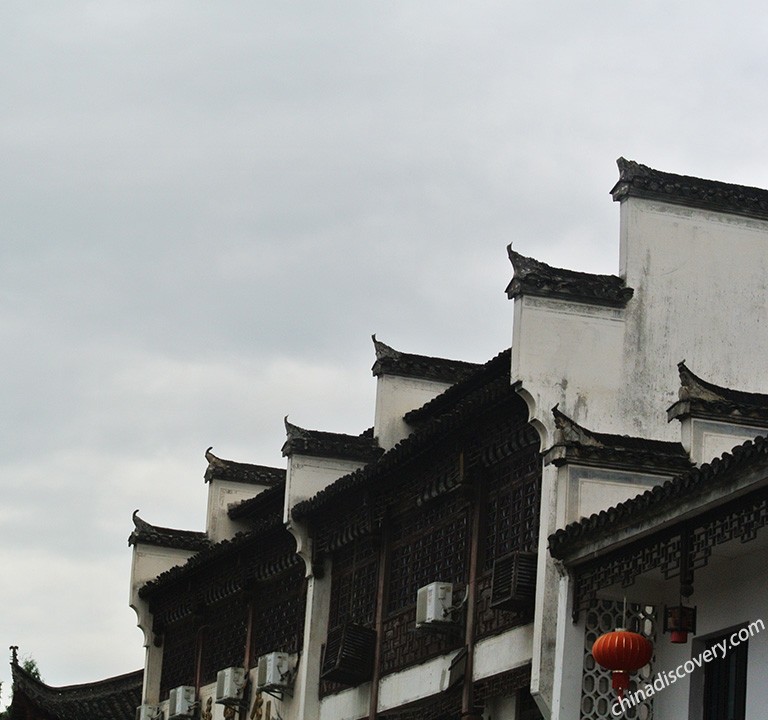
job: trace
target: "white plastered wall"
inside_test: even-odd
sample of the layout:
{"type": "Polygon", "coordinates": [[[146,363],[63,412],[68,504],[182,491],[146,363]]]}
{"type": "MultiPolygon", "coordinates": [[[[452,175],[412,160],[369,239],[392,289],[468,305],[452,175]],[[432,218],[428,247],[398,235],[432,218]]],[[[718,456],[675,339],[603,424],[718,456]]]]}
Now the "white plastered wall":
{"type": "Polygon", "coordinates": [[[144,636],[145,658],[144,678],[142,694],[142,703],[153,704],[159,702],[159,690],[162,656],[162,647],[157,647],[153,644],[152,617],[147,602],[139,597],[139,589],[160,574],[176,566],[184,564],[194,553],[190,551],[155,546],[139,542],[133,548],[129,600],[129,605],[137,614],[137,625],[142,631],[144,636]]]}
{"type": "Polygon", "coordinates": [[[229,481],[214,479],[209,482],[206,522],[206,533],[211,541],[215,543],[232,538],[238,532],[248,527],[230,519],[228,513],[229,506],[252,498],[267,489],[268,485],[263,485],[229,481]]]}
{"type": "Polygon", "coordinates": [[[439,395],[450,386],[450,384],[416,378],[403,377],[394,375],[382,374],[377,377],[377,384],[375,408],[374,435],[383,449],[388,450],[410,434],[412,430],[403,420],[403,416],[408,412],[420,407],[439,395]]]}
{"type": "MultiPolygon", "coordinates": [[[[555,405],[581,425],[599,432],[679,441],[682,433],[678,423],[667,424],[666,409],[676,400],[679,383],[676,364],[682,360],[699,376],[719,385],[768,394],[768,222],[631,197],[620,203],[620,274],[635,293],[625,309],[606,308],[562,300],[524,296],[514,300],[512,381],[518,381],[533,423],[541,435],[543,449],[551,445],[554,429],[551,408],[555,405]]],[[[555,472],[545,468],[543,482],[532,684],[532,691],[546,717],[559,718],[559,699],[554,697],[556,636],[549,620],[557,615],[560,578],[547,552],[547,538],[565,521],[565,513],[557,513],[559,489],[555,472]]],[[[615,497],[606,493],[603,510],[615,503],[615,497]]]]}

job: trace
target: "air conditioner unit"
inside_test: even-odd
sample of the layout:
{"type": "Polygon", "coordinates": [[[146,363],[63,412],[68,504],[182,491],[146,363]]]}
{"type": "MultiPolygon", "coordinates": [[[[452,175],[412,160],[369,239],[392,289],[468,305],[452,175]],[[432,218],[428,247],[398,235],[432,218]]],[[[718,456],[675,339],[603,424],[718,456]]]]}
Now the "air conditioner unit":
{"type": "Polygon", "coordinates": [[[495,559],[493,567],[492,585],[490,607],[496,609],[511,610],[520,613],[532,610],[535,597],[537,569],[537,553],[516,551],[508,555],[495,559]]]}
{"type": "Polygon", "coordinates": [[[260,691],[278,690],[283,691],[290,690],[293,684],[295,673],[296,656],[283,652],[274,652],[261,656],[258,660],[256,679],[256,688],[260,691]]]}
{"type": "Polygon", "coordinates": [[[246,682],[246,676],[244,668],[238,667],[229,667],[218,672],[217,676],[215,698],[215,702],[219,704],[230,705],[239,705],[243,703],[244,697],[244,689],[246,682]]]}
{"type": "Polygon", "coordinates": [[[417,593],[416,620],[416,627],[418,628],[426,626],[453,622],[451,611],[453,605],[452,601],[453,589],[452,583],[440,582],[434,582],[419,589],[417,593]]]}
{"type": "Polygon", "coordinates": [[[321,679],[350,686],[355,686],[372,679],[377,635],[374,629],[351,623],[345,623],[329,630],[324,648],[321,669],[321,679]]]}
{"type": "Polygon", "coordinates": [[[192,686],[180,686],[170,690],[169,701],[169,720],[188,718],[192,717],[195,707],[195,688],[192,686]]]}
{"type": "Polygon", "coordinates": [[[159,705],[144,704],[136,708],[135,716],[136,720],[161,720],[163,716],[162,710],[159,705]]]}

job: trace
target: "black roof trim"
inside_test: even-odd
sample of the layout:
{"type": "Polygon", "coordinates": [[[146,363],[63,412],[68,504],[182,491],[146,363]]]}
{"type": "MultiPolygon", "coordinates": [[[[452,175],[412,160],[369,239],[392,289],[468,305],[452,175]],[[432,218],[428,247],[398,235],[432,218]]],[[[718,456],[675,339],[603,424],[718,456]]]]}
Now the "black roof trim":
{"type": "Polygon", "coordinates": [[[372,337],[375,350],[376,360],[372,368],[373,376],[390,375],[423,379],[453,384],[465,378],[481,366],[470,362],[412,354],[401,352],[378,340],[375,333],[372,337]]]}
{"type": "Polygon", "coordinates": [[[146,599],[157,591],[166,587],[193,570],[215,562],[224,555],[248,544],[258,542],[270,533],[281,530],[287,533],[281,517],[269,517],[256,524],[252,530],[238,533],[232,538],[223,540],[211,545],[189,558],[184,564],[175,566],[157,576],[154,580],[149,581],[139,589],[139,596],[146,599]]]}
{"type": "Polygon", "coordinates": [[[249,519],[260,519],[267,516],[277,515],[282,516],[286,480],[261,492],[254,497],[230,505],[227,512],[229,517],[234,520],[249,519]]]}
{"type": "Polygon", "coordinates": [[[47,714],[60,720],[80,720],[84,717],[95,718],[102,720],[133,720],[136,708],[141,702],[143,670],[133,672],[94,682],[62,687],[51,687],[34,677],[17,664],[13,662],[12,669],[14,696],[10,709],[9,718],[22,717],[20,707],[17,715],[15,706],[20,703],[22,695],[47,714]]]}
{"type": "Polygon", "coordinates": [[[514,270],[513,277],[506,289],[507,297],[511,299],[526,295],[561,299],[594,305],[623,308],[632,297],[634,290],[626,286],[624,279],[614,275],[602,275],[556,268],[535,259],[521,255],[512,249],[511,243],[507,248],[509,258],[514,270]]]}
{"type": "Polygon", "coordinates": [[[669,420],[691,417],[711,419],[737,424],[768,426],[768,395],[735,390],[710,383],[695,375],[683,361],[678,364],[680,380],[679,399],[667,411],[669,420]]]}
{"type": "Polygon", "coordinates": [[[251,484],[266,485],[270,486],[285,480],[285,469],[259,465],[243,463],[219,458],[211,452],[213,447],[209,447],[204,454],[208,464],[204,477],[206,482],[214,480],[223,480],[251,484]]]}
{"type": "Polygon", "coordinates": [[[317,457],[337,458],[369,462],[379,457],[383,452],[374,438],[371,431],[367,430],[357,436],[339,433],[335,433],[302,428],[289,422],[287,416],[284,420],[287,438],[282,448],[282,455],[287,456],[299,454],[317,457]]]}
{"type": "Polygon", "coordinates": [[[406,413],[403,418],[408,425],[418,425],[433,417],[447,410],[460,399],[480,387],[491,379],[504,375],[509,379],[511,366],[511,348],[507,348],[483,365],[478,365],[476,371],[463,380],[456,383],[422,406],[406,413]]]}
{"type": "Polygon", "coordinates": [[[145,544],[182,550],[199,551],[209,547],[211,543],[204,532],[181,530],[162,527],[152,525],[140,518],[137,510],[133,513],[132,518],[135,528],[128,540],[129,545],[145,544]]]}
{"type": "Polygon", "coordinates": [[[630,436],[594,432],[580,425],[561,411],[557,404],[552,410],[556,429],[553,446],[545,453],[545,460],[557,465],[569,462],[596,466],[628,469],[675,475],[691,468],[693,464],[681,443],[662,441],[630,436]]]}
{"type": "MultiPolygon", "coordinates": [[[[483,373],[483,368],[491,365],[499,373],[493,373],[476,389],[461,397],[445,411],[429,420],[381,456],[377,462],[369,464],[339,479],[313,497],[296,504],[290,514],[297,520],[319,513],[338,497],[382,476],[414,458],[428,447],[437,437],[466,426],[467,418],[509,396],[516,396],[516,392],[510,383],[508,363],[498,360],[506,353],[502,353],[477,371],[483,373]]],[[[471,383],[471,377],[464,382],[471,383]]]]}
{"type": "Polygon", "coordinates": [[[680,475],[615,506],[568,525],[548,537],[550,553],[555,559],[563,559],[578,549],[627,526],[633,526],[655,515],[665,507],[674,507],[680,500],[689,499],[697,493],[718,484],[726,482],[732,473],[761,458],[768,462],[768,439],[761,436],[737,446],[733,450],[710,462],[680,475]]]}
{"type": "Polygon", "coordinates": [[[620,178],[610,192],[615,202],[629,197],[637,197],[760,219],[768,219],[768,190],[659,171],[622,157],[617,160],[620,178]]]}

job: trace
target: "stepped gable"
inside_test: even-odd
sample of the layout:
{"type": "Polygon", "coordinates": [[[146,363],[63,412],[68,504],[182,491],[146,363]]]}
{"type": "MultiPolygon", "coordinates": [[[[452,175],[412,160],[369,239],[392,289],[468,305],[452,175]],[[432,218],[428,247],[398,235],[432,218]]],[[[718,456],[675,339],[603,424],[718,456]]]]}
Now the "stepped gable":
{"type": "Polygon", "coordinates": [[[381,456],[383,451],[373,437],[372,429],[367,430],[357,436],[345,434],[306,429],[290,423],[286,416],[284,420],[287,438],[282,448],[282,456],[290,456],[294,454],[300,454],[318,457],[340,458],[365,462],[370,462],[381,456]]]}
{"type": "MultiPolygon", "coordinates": [[[[411,434],[385,453],[376,461],[340,478],[314,496],[297,504],[291,511],[292,517],[298,520],[317,514],[329,506],[335,498],[381,478],[416,457],[438,438],[463,427],[480,412],[516,394],[509,380],[509,369],[502,353],[475,372],[483,374],[484,380],[475,389],[463,394],[460,388],[454,392],[459,397],[439,414],[427,420],[411,434]],[[491,370],[486,377],[482,372],[490,366],[491,370]]],[[[464,382],[471,386],[474,379],[471,375],[464,382]]],[[[452,388],[445,391],[451,392],[452,388]]]]}
{"type": "Polygon", "coordinates": [[[636,197],[761,219],[768,219],[768,190],[659,171],[622,157],[617,160],[620,178],[610,192],[615,202],[629,197],[636,197]]]}
{"type": "Polygon", "coordinates": [[[463,361],[405,353],[396,350],[377,339],[375,333],[372,337],[375,350],[376,360],[372,368],[373,376],[391,375],[437,381],[447,383],[456,383],[470,375],[480,366],[474,363],[463,361]]]}
{"type": "Polygon", "coordinates": [[[257,496],[229,505],[227,513],[231,520],[256,520],[274,517],[282,517],[285,491],[285,479],[283,481],[261,492],[257,496]]]}
{"type": "Polygon", "coordinates": [[[555,465],[560,465],[569,462],[596,466],[648,471],[666,474],[677,474],[691,468],[692,464],[682,444],[675,442],[662,441],[624,435],[598,433],[585,428],[560,411],[557,404],[552,410],[556,429],[553,446],[545,453],[545,460],[555,465]]]}
{"type": "Polygon", "coordinates": [[[204,477],[206,482],[213,480],[219,480],[262,485],[273,485],[285,480],[285,469],[237,462],[219,458],[211,452],[212,446],[206,450],[205,457],[208,463],[204,477]]]}
{"type": "Polygon", "coordinates": [[[204,532],[190,531],[167,528],[152,525],[139,517],[137,509],[133,514],[132,518],[135,528],[128,540],[129,545],[145,544],[176,549],[194,551],[200,551],[210,546],[210,542],[204,532]]]}
{"type": "Polygon", "coordinates": [[[614,275],[601,275],[552,267],[540,261],[522,255],[513,250],[511,243],[507,249],[514,271],[513,278],[505,290],[509,299],[527,295],[560,299],[596,305],[612,307],[625,307],[635,290],[627,287],[623,279],[614,275]]]}
{"type": "Polygon", "coordinates": [[[726,483],[733,474],[757,463],[768,466],[768,440],[765,436],[746,441],[709,463],[694,468],[680,475],[615,506],[568,525],[548,537],[550,553],[555,559],[563,559],[574,551],[604,537],[652,518],[666,510],[675,508],[682,500],[689,500],[700,493],[709,491],[713,488],[726,483]]]}
{"type": "Polygon", "coordinates": [[[723,421],[737,424],[758,425],[768,425],[768,395],[735,390],[710,383],[695,375],[683,361],[678,364],[680,380],[679,399],[667,410],[668,420],[681,419],[689,416],[723,421]]]}
{"type": "Polygon", "coordinates": [[[143,670],[130,673],[91,683],[61,687],[50,687],[27,672],[16,662],[12,662],[13,700],[9,710],[9,720],[24,720],[30,716],[46,716],[51,720],[81,720],[86,717],[98,720],[134,720],[136,709],[141,703],[143,670]]]}

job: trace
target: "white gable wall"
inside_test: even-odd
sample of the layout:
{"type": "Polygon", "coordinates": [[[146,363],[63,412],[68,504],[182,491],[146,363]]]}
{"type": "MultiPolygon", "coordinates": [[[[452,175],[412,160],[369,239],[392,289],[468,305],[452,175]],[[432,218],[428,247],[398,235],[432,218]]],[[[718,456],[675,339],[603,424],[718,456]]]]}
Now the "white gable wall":
{"type": "MultiPolygon", "coordinates": [[[[768,394],[768,222],[631,197],[621,201],[620,274],[635,292],[625,308],[614,309],[564,300],[523,296],[514,299],[512,382],[520,381],[519,392],[528,404],[531,419],[541,436],[543,450],[551,446],[555,427],[551,409],[556,405],[578,423],[598,432],[681,441],[681,424],[667,422],[666,409],[676,400],[679,386],[677,364],[684,359],[692,371],[718,385],[768,394]]],[[[552,466],[544,468],[539,551],[539,579],[535,612],[532,690],[546,717],[559,718],[559,698],[554,695],[560,671],[555,663],[557,638],[553,618],[558,615],[559,575],[547,551],[547,537],[582,512],[596,512],[614,505],[615,492],[592,492],[574,507],[567,474],[559,475],[552,466]]],[[[721,435],[697,438],[698,462],[707,461],[706,452],[721,452],[721,435]]]]}

